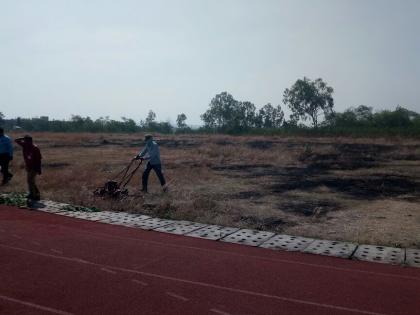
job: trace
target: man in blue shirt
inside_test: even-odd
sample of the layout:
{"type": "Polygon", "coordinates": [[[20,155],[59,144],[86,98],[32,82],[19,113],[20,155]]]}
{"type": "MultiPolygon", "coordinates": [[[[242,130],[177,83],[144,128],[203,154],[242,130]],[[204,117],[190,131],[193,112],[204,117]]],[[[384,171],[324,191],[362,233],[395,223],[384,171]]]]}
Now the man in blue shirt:
{"type": "Polygon", "coordinates": [[[14,175],[9,172],[9,164],[10,162],[13,158],[13,147],[12,143],[10,139],[7,135],[4,134],[4,129],[0,127],[0,162],[1,172],[3,176],[2,184],[4,185],[5,184],[10,181],[13,176],[14,175]]]}
{"type": "Polygon", "coordinates": [[[140,191],[147,193],[148,179],[150,173],[153,168],[157,176],[164,191],[167,191],[166,183],[165,179],[162,173],[162,169],[161,165],[159,145],[154,141],[152,135],[148,134],[145,137],[146,144],[144,148],[134,159],[140,159],[148,161],[147,165],[142,177],[142,190],[140,191]]]}

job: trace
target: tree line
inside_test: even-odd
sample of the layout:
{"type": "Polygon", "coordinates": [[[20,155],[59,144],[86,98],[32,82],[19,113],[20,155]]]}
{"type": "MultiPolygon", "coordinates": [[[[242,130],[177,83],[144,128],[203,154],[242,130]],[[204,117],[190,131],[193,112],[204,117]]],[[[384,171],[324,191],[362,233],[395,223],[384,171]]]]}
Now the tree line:
{"type": "Polygon", "coordinates": [[[278,105],[266,104],[258,109],[252,102],[236,100],[231,94],[224,92],[218,94],[211,100],[208,108],[201,116],[204,125],[197,129],[190,128],[187,124],[187,117],[185,113],[177,115],[176,126],[166,121],[158,121],[155,113],[151,109],[145,119],[137,122],[132,119],[124,117],[119,120],[114,120],[107,117],[101,117],[95,120],[77,115],[73,115],[70,120],[49,120],[48,117],[6,119],[0,111],[0,123],[6,130],[21,129],[28,131],[75,132],[129,132],[188,133],[195,132],[241,134],[247,133],[262,134],[329,134],[333,135],[386,134],[399,134],[420,135],[420,114],[397,105],[396,110],[383,110],[375,113],[372,107],[364,105],[349,108],[341,113],[334,111],[333,88],[320,78],[313,80],[305,77],[298,80],[283,93],[283,104],[288,107],[291,113],[290,117],[286,120],[282,107],[278,105]]]}

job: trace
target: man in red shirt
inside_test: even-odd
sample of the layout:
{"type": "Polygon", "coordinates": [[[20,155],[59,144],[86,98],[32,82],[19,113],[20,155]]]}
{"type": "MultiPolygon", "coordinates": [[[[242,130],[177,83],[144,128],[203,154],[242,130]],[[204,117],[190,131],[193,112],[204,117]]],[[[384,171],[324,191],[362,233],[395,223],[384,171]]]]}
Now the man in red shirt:
{"type": "Polygon", "coordinates": [[[28,199],[34,200],[36,201],[40,200],[40,193],[36,185],[36,176],[41,174],[41,161],[42,157],[39,148],[33,144],[32,136],[26,135],[25,137],[16,139],[15,142],[22,147],[23,155],[25,162],[26,169],[27,173],[27,181],[29,192],[28,199]]]}

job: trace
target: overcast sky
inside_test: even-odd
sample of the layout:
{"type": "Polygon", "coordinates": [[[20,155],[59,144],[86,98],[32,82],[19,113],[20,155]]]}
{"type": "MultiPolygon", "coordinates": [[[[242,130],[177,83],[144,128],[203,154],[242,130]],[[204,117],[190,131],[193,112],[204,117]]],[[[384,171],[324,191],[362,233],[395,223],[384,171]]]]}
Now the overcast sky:
{"type": "Polygon", "coordinates": [[[113,0],[32,0],[0,0],[0,110],[8,117],[29,117],[46,115],[52,118],[68,118],[73,114],[93,117],[108,116],[115,119],[125,116],[138,120],[145,117],[150,108],[156,112],[158,120],[175,120],[178,113],[185,112],[190,124],[198,124],[212,97],[223,90],[231,93],[237,100],[252,101],[258,108],[269,102],[275,105],[282,104],[283,90],[304,76],[314,79],[320,77],[335,89],[334,97],[337,111],[360,104],[372,105],[376,110],[393,108],[398,104],[420,112],[420,1],[412,0],[307,0],[303,1],[263,0],[166,0],[141,1],[113,0]]]}

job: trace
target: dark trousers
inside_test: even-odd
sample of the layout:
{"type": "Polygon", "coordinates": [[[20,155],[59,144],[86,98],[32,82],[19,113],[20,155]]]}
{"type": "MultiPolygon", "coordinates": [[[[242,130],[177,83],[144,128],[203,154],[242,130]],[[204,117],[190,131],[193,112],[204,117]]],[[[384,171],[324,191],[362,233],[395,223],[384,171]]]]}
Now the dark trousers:
{"type": "Polygon", "coordinates": [[[153,164],[147,163],[146,169],[145,170],[142,176],[142,189],[143,191],[147,191],[148,181],[149,175],[152,169],[154,170],[159,180],[161,185],[164,186],[166,182],[162,173],[161,166],[161,164],[151,165],[153,164]]]}
{"type": "Polygon", "coordinates": [[[9,154],[5,153],[7,154],[0,154],[0,162],[1,172],[3,176],[3,183],[5,183],[9,180],[12,175],[9,171],[9,165],[10,159],[9,154]]]}
{"type": "Polygon", "coordinates": [[[35,171],[31,170],[27,170],[27,182],[29,193],[29,199],[38,200],[40,199],[40,193],[38,187],[37,189],[36,180],[36,176],[39,174],[35,171]]]}

